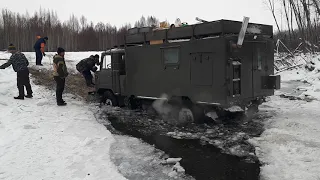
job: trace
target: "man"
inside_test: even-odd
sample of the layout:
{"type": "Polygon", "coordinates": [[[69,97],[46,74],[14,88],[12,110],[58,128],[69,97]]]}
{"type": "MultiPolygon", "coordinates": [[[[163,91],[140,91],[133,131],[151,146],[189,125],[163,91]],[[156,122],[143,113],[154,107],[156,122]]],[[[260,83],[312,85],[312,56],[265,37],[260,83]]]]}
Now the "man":
{"type": "Polygon", "coordinates": [[[0,66],[0,69],[4,69],[12,65],[14,71],[17,72],[17,87],[19,92],[19,96],[15,97],[13,98],[22,100],[25,98],[23,97],[31,98],[33,97],[32,92],[33,94],[32,89],[30,84],[29,73],[28,67],[29,63],[27,59],[23,53],[17,51],[15,46],[12,44],[10,44],[8,50],[12,55],[11,56],[9,60],[4,64],[0,66]],[[27,94],[25,97],[24,88],[25,87],[26,87],[27,93],[27,94]]]}
{"type": "Polygon", "coordinates": [[[53,73],[54,79],[56,82],[56,97],[57,105],[60,106],[64,106],[68,104],[62,99],[62,94],[64,90],[65,86],[65,79],[68,75],[68,71],[66,66],[64,57],[65,53],[65,51],[63,48],[59,47],[57,50],[57,54],[53,56],[53,67],[54,71],[53,73]]]}
{"type": "Polygon", "coordinates": [[[99,60],[99,55],[97,54],[94,56],[92,55],[88,58],[82,60],[76,65],[76,69],[84,76],[86,83],[88,87],[94,87],[95,83],[94,85],[93,80],[92,82],[93,77],[91,73],[91,71],[95,72],[97,71],[97,67],[94,65],[100,65],[99,60]]]}
{"type": "Polygon", "coordinates": [[[48,37],[43,37],[45,38],[39,38],[36,42],[34,46],[35,51],[36,55],[36,65],[43,66],[41,63],[42,61],[43,56],[45,56],[44,50],[45,48],[46,43],[48,39],[48,37]]]}

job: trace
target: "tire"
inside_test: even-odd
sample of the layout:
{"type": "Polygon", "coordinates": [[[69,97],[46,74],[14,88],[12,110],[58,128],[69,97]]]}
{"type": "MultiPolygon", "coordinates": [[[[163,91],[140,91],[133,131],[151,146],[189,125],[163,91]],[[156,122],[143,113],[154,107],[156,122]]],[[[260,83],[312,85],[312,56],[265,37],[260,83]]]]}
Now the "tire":
{"type": "Polygon", "coordinates": [[[185,107],[182,108],[181,107],[178,113],[178,120],[179,124],[187,124],[194,123],[195,121],[193,113],[189,108],[185,107]]]}
{"type": "Polygon", "coordinates": [[[105,91],[103,95],[103,98],[106,105],[111,106],[118,106],[118,101],[116,96],[110,91],[105,91]]]}
{"type": "Polygon", "coordinates": [[[138,105],[137,107],[136,98],[135,100],[134,96],[129,96],[131,97],[125,97],[124,102],[125,106],[131,110],[133,110],[137,109],[138,105]]]}
{"type": "Polygon", "coordinates": [[[201,107],[197,105],[193,105],[192,110],[193,115],[194,119],[194,122],[200,124],[204,123],[205,121],[206,115],[205,117],[204,109],[201,107]]]}

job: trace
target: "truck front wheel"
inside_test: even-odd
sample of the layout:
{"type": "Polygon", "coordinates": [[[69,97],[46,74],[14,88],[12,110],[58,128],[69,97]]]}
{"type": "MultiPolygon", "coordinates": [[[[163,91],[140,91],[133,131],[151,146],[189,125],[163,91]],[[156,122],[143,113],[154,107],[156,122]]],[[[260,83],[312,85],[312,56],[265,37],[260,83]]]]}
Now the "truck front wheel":
{"type": "Polygon", "coordinates": [[[118,106],[118,103],[117,98],[113,93],[109,91],[105,91],[103,95],[103,99],[106,105],[111,106],[118,106]]]}

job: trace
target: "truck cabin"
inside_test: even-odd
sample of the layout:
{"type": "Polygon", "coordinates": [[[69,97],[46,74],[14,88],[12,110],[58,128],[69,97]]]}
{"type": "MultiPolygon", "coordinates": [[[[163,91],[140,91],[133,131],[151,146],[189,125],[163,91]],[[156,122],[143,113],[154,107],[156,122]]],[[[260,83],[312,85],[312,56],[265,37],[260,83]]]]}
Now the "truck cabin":
{"type": "Polygon", "coordinates": [[[112,49],[102,53],[101,59],[100,70],[118,71],[119,73],[119,75],[126,75],[125,64],[125,50],[123,49],[112,49]]]}

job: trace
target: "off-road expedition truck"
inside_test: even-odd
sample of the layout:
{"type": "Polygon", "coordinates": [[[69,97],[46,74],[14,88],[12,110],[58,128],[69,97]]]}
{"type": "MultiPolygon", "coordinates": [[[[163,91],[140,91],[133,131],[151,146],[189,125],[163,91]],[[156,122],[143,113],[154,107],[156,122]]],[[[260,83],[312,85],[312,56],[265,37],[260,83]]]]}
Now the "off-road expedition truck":
{"type": "MultiPolygon", "coordinates": [[[[120,46],[106,51],[102,53],[100,70],[95,74],[96,86],[96,91],[107,104],[114,106],[125,106],[133,108],[152,102],[160,102],[169,105],[178,119],[194,121],[200,119],[206,112],[226,110],[232,110],[235,106],[242,110],[253,108],[256,110],[266,97],[274,94],[274,89],[280,89],[280,76],[274,74],[274,53],[273,26],[249,23],[246,17],[243,22],[227,20],[222,20],[160,30],[154,30],[150,27],[129,29],[120,46]]],[[[158,112],[161,110],[156,108],[158,112]]]]}

